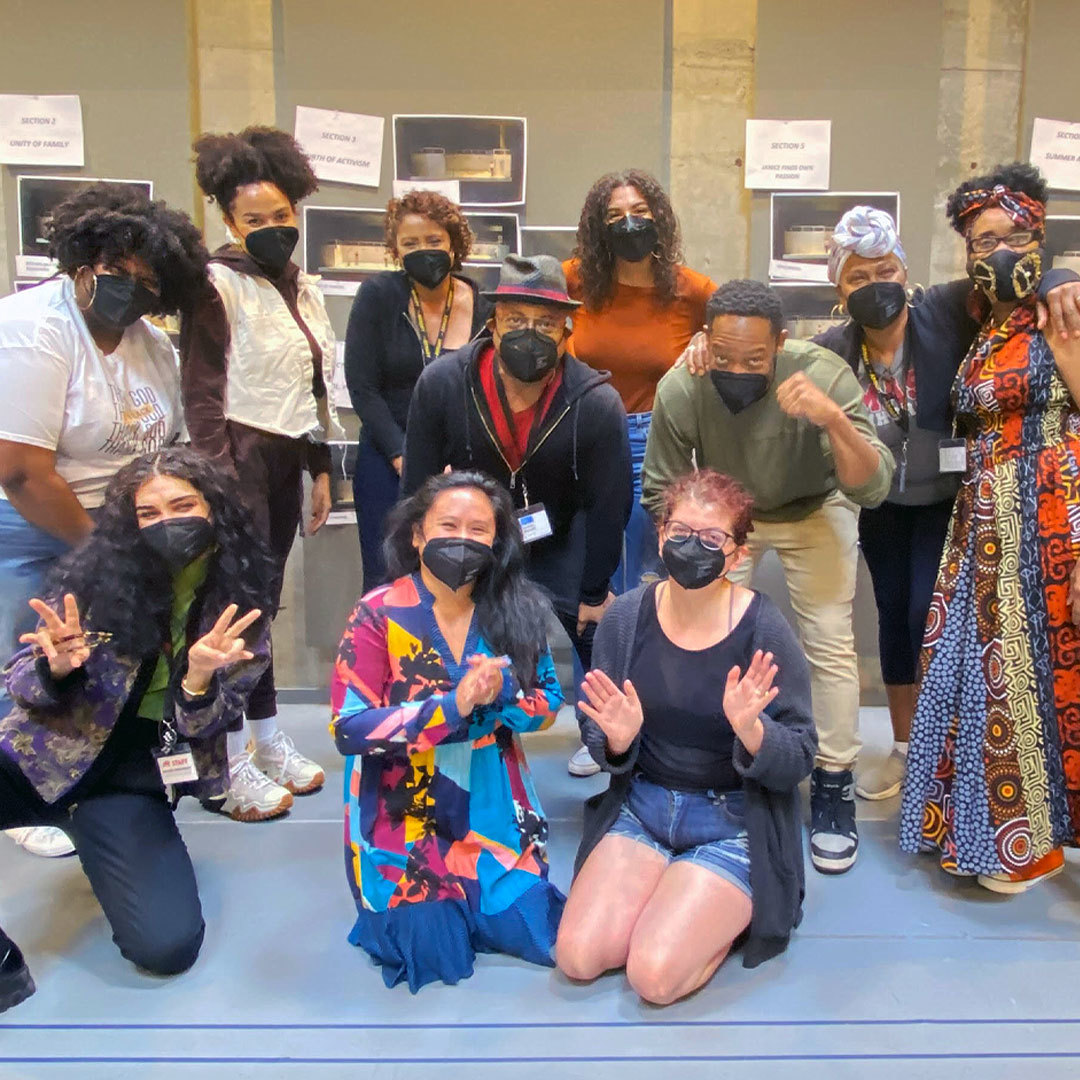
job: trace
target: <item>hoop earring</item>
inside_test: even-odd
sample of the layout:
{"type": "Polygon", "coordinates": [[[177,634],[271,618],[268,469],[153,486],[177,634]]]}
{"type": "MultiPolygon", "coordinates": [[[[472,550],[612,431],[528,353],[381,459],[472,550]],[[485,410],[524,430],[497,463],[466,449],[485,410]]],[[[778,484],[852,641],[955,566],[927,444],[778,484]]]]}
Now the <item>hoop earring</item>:
{"type": "Polygon", "coordinates": [[[917,283],[907,290],[907,300],[908,306],[913,307],[917,306],[923,302],[926,294],[926,288],[921,284],[917,283]]]}
{"type": "Polygon", "coordinates": [[[85,307],[79,303],[76,296],[76,304],[80,311],[87,312],[92,306],[96,296],[97,284],[97,276],[92,273],[92,269],[88,266],[82,266],[76,272],[77,276],[84,269],[91,270],[93,281],[93,286],[89,300],[85,307]]]}
{"type": "Polygon", "coordinates": [[[830,318],[835,318],[845,316],[847,316],[848,313],[845,306],[842,302],[837,302],[831,309],[829,315],[830,318]]]}

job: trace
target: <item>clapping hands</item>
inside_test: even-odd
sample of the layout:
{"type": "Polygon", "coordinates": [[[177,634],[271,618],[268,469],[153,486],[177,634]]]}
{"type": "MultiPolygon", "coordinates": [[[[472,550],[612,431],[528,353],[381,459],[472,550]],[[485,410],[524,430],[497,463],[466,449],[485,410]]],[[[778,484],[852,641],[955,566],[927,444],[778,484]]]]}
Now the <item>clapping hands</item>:
{"type": "Polygon", "coordinates": [[[607,739],[608,748],[612,756],[620,756],[628,750],[642,727],[643,713],[639,698],[631,682],[626,680],[621,691],[603,671],[596,668],[587,674],[581,688],[587,700],[579,701],[579,709],[602,729],[607,739]]]}
{"type": "Polygon", "coordinates": [[[468,657],[469,670],[459,683],[455,693],[459,714],[464,717],[470,715],[476,707],[492,704],[498,697],[503,685],[503,669],[509,666],[510,660],[505,656],[494,657],[478,655],[468,657]]]}

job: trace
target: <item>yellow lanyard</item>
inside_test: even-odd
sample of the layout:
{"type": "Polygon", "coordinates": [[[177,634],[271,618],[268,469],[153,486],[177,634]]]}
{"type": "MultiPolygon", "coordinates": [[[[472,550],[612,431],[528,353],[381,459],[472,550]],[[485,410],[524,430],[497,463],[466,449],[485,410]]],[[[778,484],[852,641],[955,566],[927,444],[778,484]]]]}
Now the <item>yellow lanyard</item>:
{"type": "Polygon", "coordinates": [[[430,342],[421,303],[414,285],[411,289],[413,303],[415,307],[420,339],[425,365],[440,355],[442,350],[450,318],[452,306],[454,289],[454,280],[451,276],[446,301],[437,338],[434,344],[430,342]]]}

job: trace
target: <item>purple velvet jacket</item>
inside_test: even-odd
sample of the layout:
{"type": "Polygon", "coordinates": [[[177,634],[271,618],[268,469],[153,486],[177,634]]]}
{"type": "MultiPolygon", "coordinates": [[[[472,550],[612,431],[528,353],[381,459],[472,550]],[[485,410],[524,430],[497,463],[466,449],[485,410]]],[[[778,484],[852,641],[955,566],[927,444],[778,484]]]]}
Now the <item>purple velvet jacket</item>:
{"type": "MultiPolygon", "coordinates": [[[[0,722],[0,750],[14,763],[45,802],[53,804],[72,791],[96,760],[127,704],[140,669],[140,661],[117,654],[107,642],[94,648],[85,666],[62,680],[54,680],[44,659],[39,659],[29,647],[16,653],[2,672],[15,707],[0,722]]],[[[269,620],[264,618],[257,626],[258,638],[247,636],[253,659],[217,673],[205,695],[190,700],[182,693],[174,693],[187,663],[173,671],[169,691],[174,703],[176,726],[182,740],[190,742],[200,780],[176,786],[176,793],[204,797],[222,794],[228,787],[227,729],[240,725],[248,695],[269,662],[271,646],[269,620]]],[[[203,613],[192,641],[210,630],[218,613],[203,613]]]]}

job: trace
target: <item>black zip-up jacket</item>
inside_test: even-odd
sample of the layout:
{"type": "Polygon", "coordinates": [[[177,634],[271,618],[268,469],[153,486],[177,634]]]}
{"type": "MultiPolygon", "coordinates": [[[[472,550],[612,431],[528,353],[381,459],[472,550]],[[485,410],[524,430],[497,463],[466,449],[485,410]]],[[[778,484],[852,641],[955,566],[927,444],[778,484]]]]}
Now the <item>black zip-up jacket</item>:
{"type": "Polygon", "coordinates": [[[622,536],[632,508],[633,482],[625,409],[606,372],[595,371],[568,353],[564,355],[562,379],[520,470],[512,474],[498,442],[479,376],[479,358],[492,341],[488,335],[427,365],[416,385],[408,414],[401,493],[412,494],[428,477],[442,472],[448,464],[455,469],[476,468],[492,476],[510,490],[516,509],[542,502],[548,515],[553,535],[527,545],[530,577],[549,593],[558,611],[576,613],[580,603],[599,604],[606,596],[622,552],[622,536]]]}
{"type": "MultiPolygon", "coordinates": [[[[424,356],[416,328],[408,316],[412,283],[403,269],[378,274],[365,282],[356,294],[350,313],[345,341],[344,370],[351,401],[362,425],[362,438],[370,442],[388,461],[403,453],[407,416],[413,388],[424,367],[424,356]]],[[[482,330],[492,306],[480,296],[476,284],[462,274],[454,273],[455,289],[469,289],[473,294],[473,313],[470,339],[482,330]]]]}

